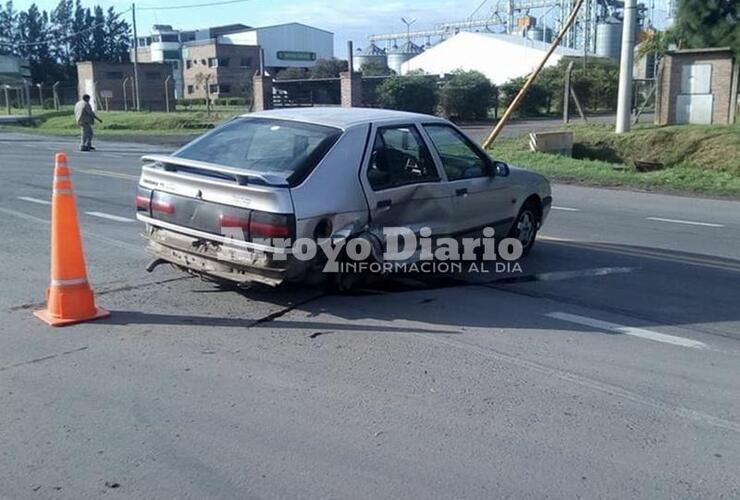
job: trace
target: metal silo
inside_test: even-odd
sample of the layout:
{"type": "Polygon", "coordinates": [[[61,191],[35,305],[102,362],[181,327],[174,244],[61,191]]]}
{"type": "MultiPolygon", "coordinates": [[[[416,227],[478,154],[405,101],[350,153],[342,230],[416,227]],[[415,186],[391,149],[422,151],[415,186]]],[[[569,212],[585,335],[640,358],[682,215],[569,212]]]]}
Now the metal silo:
{"type": "Polygon", "coordinates": [[[408,41],[399,47],[395,47],[388,52],[388,67],[399,75],[401,74],[401,67],[403,63],[423,52],[424,48],[409,41],[408,41]]]}
{"type": "Polygon", "coordinates": [[[368,47],[363,50],[358,49],[357,54],[354,55],[353,62],[353,71],[361,71],[362,66],[366,64],[381,65],[387,68],[388,61],[386,51],[372,42],[368,47]]]}
{"type": "Polygon", "coordinates": [[[595,52],[598,57],[605,57],[617,60],[620,58],[622,33],[623,26],[622,22],[612,21],[614,22],[601,22],[596,25],[596,43],[595,52]]]}

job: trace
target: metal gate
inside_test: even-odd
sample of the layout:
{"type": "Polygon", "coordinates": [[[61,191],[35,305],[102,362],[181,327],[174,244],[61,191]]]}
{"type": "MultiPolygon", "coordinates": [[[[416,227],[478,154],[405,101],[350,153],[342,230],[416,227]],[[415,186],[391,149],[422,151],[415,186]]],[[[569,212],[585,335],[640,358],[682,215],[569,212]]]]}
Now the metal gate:
{"type": "Polygon", "coordinates": [[[676,121],[680,123],[703,124],[712,124],[713,97],[711,90],[712,64],[692,64],[681,67],[681,88],[676,100],[676,121]]]}

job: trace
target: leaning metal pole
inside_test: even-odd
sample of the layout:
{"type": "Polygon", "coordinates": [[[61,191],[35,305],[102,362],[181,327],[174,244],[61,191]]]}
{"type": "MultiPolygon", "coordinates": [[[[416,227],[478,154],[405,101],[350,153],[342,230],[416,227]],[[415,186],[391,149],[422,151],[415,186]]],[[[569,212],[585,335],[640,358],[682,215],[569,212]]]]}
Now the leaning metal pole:
{"type": "Polygon", "coordinates": [[[578,0],[575,5],[561,31],[553,41],[547,52],[537,67],[529,76],[523,87],[515,97],[497,124],[482,144],[484,149],[490,147],[506,123],[511,114],[516,110],[525,95],[551,55],[557,47],[574,22],[584,0],[578,0]]]}

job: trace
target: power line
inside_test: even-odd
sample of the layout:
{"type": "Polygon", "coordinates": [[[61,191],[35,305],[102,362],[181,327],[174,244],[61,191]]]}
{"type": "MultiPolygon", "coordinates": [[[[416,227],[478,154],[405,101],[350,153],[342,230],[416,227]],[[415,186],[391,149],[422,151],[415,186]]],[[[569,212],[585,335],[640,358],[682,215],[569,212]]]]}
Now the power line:
{"type": "Polygon", "coordinates": [[[252,0],[226,0],[226,1],[203,3],[198,4],[182,5],[178,6],[174,5],[173,6],[155,7],[138,7],[137,10],[170,10],[183,9],[203,7],[224,5],[231,4],[242,3],[247,2],[252,0]]]}

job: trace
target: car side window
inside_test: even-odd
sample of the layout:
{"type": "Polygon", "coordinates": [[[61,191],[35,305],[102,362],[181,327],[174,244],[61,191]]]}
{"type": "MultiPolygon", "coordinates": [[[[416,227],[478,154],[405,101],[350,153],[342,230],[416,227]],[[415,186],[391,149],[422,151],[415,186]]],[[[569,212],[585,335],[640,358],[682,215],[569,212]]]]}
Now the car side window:
{"type": "Polygon", "coordinates": [[[376,134],[367,175],[368,180],[373,190],[380,190],[415,183],[436,181],[440,180],[436,166],[428,149],[417,129],[411,125],[379,128],[376,134]]]}
{"type": "Polygon", "coordinates": [[[455,180],[489,176],[490,162],[480,152],[473,148],[468,139],[452,127],[446,125],[428,124],[424,128],[431,140],[441,160],[444,169],[449,181],[455,180]]]}

